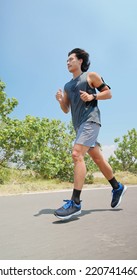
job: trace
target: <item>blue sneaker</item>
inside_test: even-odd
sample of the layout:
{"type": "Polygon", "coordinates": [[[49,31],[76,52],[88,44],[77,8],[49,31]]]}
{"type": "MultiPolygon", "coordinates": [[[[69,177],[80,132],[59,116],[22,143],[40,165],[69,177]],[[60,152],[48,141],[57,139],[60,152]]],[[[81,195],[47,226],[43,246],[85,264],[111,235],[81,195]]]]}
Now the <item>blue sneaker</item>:
{"type": "Polygon", "coordinates": [[[76,204],[73,200],[64,200],[64,202],[66,202],[63,206],[55,211],[54,214],[57,218],[62,219],[70,219],[72,216],[81,214],[81,202],[80,204],[76,204]]]}
{"type": "Polygon", "coordinates": [[[116,208],[120,205],[122,198],[122,197],[126,191],[127,189],[128,188],[120,183],[117,184],[119,184],[119,188],[117,189],[112,190],[112,197],[111,206],[112,208],[116,208]]]}

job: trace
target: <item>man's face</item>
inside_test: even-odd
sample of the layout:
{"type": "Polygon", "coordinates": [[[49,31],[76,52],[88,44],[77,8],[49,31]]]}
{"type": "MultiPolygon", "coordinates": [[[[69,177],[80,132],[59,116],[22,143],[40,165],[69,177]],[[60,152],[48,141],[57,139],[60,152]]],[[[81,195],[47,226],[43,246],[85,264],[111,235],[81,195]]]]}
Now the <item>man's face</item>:
{"type": "Polygon", "coordinates": [[[75,53],[71,54],[68,58],[67,62],[67,66],[70,73],[71,72],[72,73],[76,71],[81,70],[82,59],[79,59],[77,58],[75,53]]]}

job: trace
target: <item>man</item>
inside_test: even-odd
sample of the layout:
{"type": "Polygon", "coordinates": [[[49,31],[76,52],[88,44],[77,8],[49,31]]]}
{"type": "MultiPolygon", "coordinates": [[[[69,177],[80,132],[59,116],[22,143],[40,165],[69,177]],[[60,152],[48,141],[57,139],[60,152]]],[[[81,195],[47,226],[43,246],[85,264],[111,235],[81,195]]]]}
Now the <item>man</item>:
{"type": "Polygon", "coordinates": [[[116,208],[120,204],[122,196],[125,192],[127,187],[118,182],[117,181],[113,174],[112,168],[103,156],[98,143],[97,140],[101,124],[100,113],[98,106],[98,100],[103,100],[110,99],[112,96],[110,88],[98,74],[94,72],[87,72],[90,65],[89,59],[89,55],[86,51],[82,49],[77,48],[70,51],[68,55],[67,66],[70,73],[72,73],[73,77],[64,87],[64,93],[60,88],[56,94],[56,98],[60,105],[60,106],[64,113],[68,113],[71,108],[72,121],[74,128],[76,132],[76,137],[72,153],[72,157],[74,162],[74,187],[71,199],[69,200],[65,200],[66,203],[60,208],[55,211],[55,216],[61,219],[68,219],[75,215],[79,215],[81,212],[81,205],[80,196],[84,182],[86,174],[86,168],[85,164],[84,159],[85,154],[88,153],[89,155],[97,165],[103,174],[112,186],[112,196],[111,207],[116,208]]]}

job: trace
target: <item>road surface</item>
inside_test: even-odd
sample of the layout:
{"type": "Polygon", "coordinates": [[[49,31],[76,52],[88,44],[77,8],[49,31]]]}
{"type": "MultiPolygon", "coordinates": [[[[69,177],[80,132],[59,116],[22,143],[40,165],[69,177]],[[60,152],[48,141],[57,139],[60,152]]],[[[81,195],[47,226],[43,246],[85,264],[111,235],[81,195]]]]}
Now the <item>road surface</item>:
{"type": "Polygon", "coordinates": [[[69,199],[72,191],[65,191],[49,192],[34,194],[29,194],[6,196],[0,196],[0,260],[87,260],[114,260],[118,259],[123,260],[137,260],[137,185],[135,186],[128,186],[128,190],[124,196],[121,204],[118,209],[114,210],[110,208],[111,194],[111,187],[86,190],[82,191],[82,215],[63,222],[57,219],[54,215],[54,210],[62,205],[63,199],[69,199]]]}

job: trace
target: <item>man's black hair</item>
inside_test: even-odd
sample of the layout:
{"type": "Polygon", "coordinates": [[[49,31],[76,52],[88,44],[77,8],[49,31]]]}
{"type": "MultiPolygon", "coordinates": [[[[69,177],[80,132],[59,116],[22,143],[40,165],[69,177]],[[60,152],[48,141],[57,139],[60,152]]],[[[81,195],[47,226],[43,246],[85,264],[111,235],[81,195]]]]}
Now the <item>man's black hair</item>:
{"type": "Polygon", "coordinates": [[[90,64],[89,58],[89,54],[84,50],[79,48],[76,48],[74,49],[68,53],[68,57],[69,56],[74,53],[75,53],[77,58],[80,59],[84,60],[83,61],[81,67],[82,72],[86,72],[89,68],[90,64]]]}

